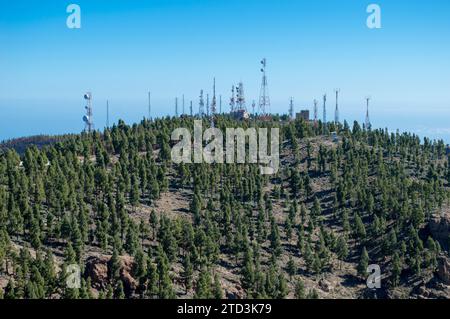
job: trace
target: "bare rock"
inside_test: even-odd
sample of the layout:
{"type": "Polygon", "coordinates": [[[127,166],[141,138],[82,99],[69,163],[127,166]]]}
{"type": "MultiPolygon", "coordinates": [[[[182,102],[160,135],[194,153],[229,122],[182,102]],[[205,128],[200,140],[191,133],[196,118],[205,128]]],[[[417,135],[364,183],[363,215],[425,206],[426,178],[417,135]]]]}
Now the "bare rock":
{"type": "Polygon", "coordinates": [[[450,262],[449,258],[444,256],[440,256],[438,259],[437,275],[438,277],[442,282],[443,283],[447,285],[450,285],[450,262]]]}
{"type": "MultiPolygon", "coordinates": [[[[111,256],[90,256],[86,261],[86,268],[85,275],[91,278],[91,283],[93,288],[98,289],[105,289],[110,282],[108,265],[111,258],[111,256]]],[[[134,265],[134,261],[132,257],[128,256],[119,256],[120,263],[120,267],[119,271],[120,277],[123,283],[125,292],[127,295],[131,295],[136,289],[138,285],[137,279],[133,278],[132,273],[134,265]]]]}
{"type": "Polygon", "coordinates": [[[330,292],[331,290],[331,286],[330,282],[327,281],[323,279],[322,278],[319,282],[319,286],[322,291],[326,292],[330,292]]]}
{"type": "Polygon", "coordinates": [[[86,261],[86,270],[85,272],[86,276],[91,278],[91,283],[93,288],[99,289],[103,289],[107,286],[108,282],[108,268],[107,263],[109,258],[104,257],[100,257],[90,256],[86,261]]]}
{"type": "Polygon", "coordinates": [[[450,238],[450,213],[444,212],[439,215],[434,216],[429,223],[429,229],[434,239],[438,240],[442,247],[448,247],[450,238]]]}

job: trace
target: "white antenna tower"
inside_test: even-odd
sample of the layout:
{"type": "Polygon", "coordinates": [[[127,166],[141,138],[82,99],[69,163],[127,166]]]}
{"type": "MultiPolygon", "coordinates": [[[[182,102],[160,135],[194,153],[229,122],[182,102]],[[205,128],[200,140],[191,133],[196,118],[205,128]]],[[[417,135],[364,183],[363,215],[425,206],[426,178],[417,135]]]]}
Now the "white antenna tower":
{"type": "Polygon", "coordinates": [[[240,110],[246,110],[245,96],[244,93],[244,87],[242,82],[239,82],[238,86],[236,89],[236,99],[237,109],[240,110]]]}
{"type": "Polygon", "coordinates": [[[323,96],[323,121],[324,135],[326,131],[327,122],[326,111],[326,106],[327,96],[325,93],[323,96]]]}
{"type": "Polygon", "coordinates": [[[231,92],[232,92],[232,94],[230,100],[230,104],[231,112],[234,112],[235,110],[235,88],[233,84],[231,92]]]}
{"type": "Polygon", "coordinates": [[[209,96],[209,94],[207,94],[206,103],[206,108],[207,114],[206,114],[209,118],[210,111],[209,96]]]}
{"type": "Polygon", "coordinates": [[[84,100],[85,99],[87,104],[85,107],[86,111],[86,115],[83,118],[83,120],[85,124],[85,131],[89,133],[91,133],[94,129],[93,117],[92,102],[92,94],[91,92],[87,92],[84,96],[84,100]]]}
{"type": "Polygon", "coordinates": [[[215,79],[214,77],[213,84],[213,96],[211,106],[211,127],[214,127],[214,117],[217,111],[216,104],[216,90],[215,79]]]}
{"type": "Polygon", "coordinates": [[[335,117],[335,124],[337,125],[339,122],[339,116],[338,99],[340,91],[340,89],[335,89],[336,99],[335,117]]]}
{"type": "Polygon", "coordinates": [[[295,119],[294,118],[294,106],[293,97],[291,97],[290,100],[289,115],[291,120],[295,119]]]}
{"type": "Polygon", "coordinates": [[[371,126],[369,114],[369,103],[371,99],[370,95],[365,98],[366,100],[366,111],[365,126],[366,130],[371,130],[371,126]]]}
{"type": "Polygon", "coordinates": [[[260,93],[259,104],[259,110],[260,114],[265,115],[266,115],[269,110],[270,106],[270,101],[268,89],[268,83],[266,73],[266,64],[267,66],[266,58],[264,58],[261,62],[262,66],[261,68],[262,76],[262,80],[260,93]]]}
{"type": "Polygon", "coordinates": [[[318,102],[315,98],[314,100],[314,125],[317,129],[318,119],[318,102]]]}
{"type": "Polygon", "coordinates": [[[109,102],[107,99],[106,108],[107,113],[106,116],[106,128],[109,128],[109,122],[110,124],[109,119],[109,102]]]}
{"type": "Polygon", "coordinates": [[[204,113],[204,105],[203,90],[200,91],[199,104],[199,116],[202,117],[204,113]]]}
{"type": "Polygon", "coordinates": [[[190,104],[190,115],[192,118],[193,114],[193,103],[191,99],[190,104]]]}
{"type": "Polygon", "coordinates": [[[149,90],[148,95],[148,118],[150,121],[151,117],[151,94],[149,90]]]}
{"type": "Polygon", "coordinates": [[[185,113],[185,98],[183,93],[182,98],[182,115],[186,114],[185,113]]]}

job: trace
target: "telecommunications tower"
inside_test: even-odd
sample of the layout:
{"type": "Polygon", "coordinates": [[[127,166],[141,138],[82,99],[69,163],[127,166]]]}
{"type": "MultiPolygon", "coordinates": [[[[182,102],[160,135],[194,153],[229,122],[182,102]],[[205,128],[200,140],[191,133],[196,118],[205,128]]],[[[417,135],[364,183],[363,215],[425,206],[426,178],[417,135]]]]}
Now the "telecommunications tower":
{"type": "Polygon", "coordinates": [[[87,104],[85,107],[86,113],[84,117],[83,116],[83,120],[85,124],[85,132],[90,133],[94,130],[93,116],[92,103],[92,94],[91,92],[87,92],[84,96],[84,100],[85,99],[87,104]]]}
{"type": "Polygon", "coordinates": [[[234,112],[235,110],[235,104],[236,106],[235,101],[236,103],[235,98],[235,88],[233,84],[231,92],[232,92],[232,94],[230,100],[230,106],[231,112],[234,112]]]}
{"type": "Polygon", "coordinates": [[[266,67],[267,63],[265,57],[261,62],[262,67],[261,68],[262,76],[262,80],[260,93],[259,102],[259,110],[260,114],[264,116],[265,115],[270,111],[270,101],[268,89],[268,83],[266,73],[266,67]]]}
{"type": "Polygon", "coordinates": [[[315,98],[314,101],[314,127],[318,128],[317,127],[318,123],[318,102],[315,98]]]}
{"type": "Polygon", "coordinates": [[[214,127],[214,117],[217,111],[216,102],[216,90],[215,79],[214,77],[213,84],[213,94],[211,106],[211,127],[214,127]]]}
{"type": "Polygon", "coordinates": [[[336,99],[335,117],[335,124],[337,125],[339,122],[339,116],[338,99],[340,91],[340,89],[335,89],[336,99]]]}
{"type": "Polygon", "coordinates": [[[151,117],[151,94],[149,90],[148,95],[148,118],[150,121],[151,117]]]}
{"type": "Polygon", "coordinates": [[[369,114],[369,103],[371,99],[372,98],[368,96],[367,98],[366,96],[366,111],[365,126],[366,130],[370,130],[371,128],[371,126],[369,114]]]}
{"type": "Polygon", "coordinates": [[[175,100],[175,116],[178,117],[178,97],[176,97],[175,100]]]}
{"type": "Polygon", "coordinates": [[[242,111],[242,110],[246,111],[246,105],[244,91],[244,87],[242,82],[239,82],[238,86],[236,89],[236,106],[237,110],[242,111]]]}
{"type": "Polygon", "coordinates": [[[294,104],[292,96],[290,99],[289,114],[290,119],[293,120],[294,118],[294,104]]]}
{"type": "Polygon", "coordinates": [[[109,128],[109,102],[107,99],[106,108],[106,128],[109,128]]]}
{"type": "Polygon", "coordinates": [[[326,131],[327,122],[326,111],[326,106],[327,96],[325,93],[323,96],[323,121],[324,135],[326,131]]]}
{"type": "Polygon", "coordinates": [[[204,113],[204,103],[203,90],[200,91],[199,104],[199,116],[202,117],[204,113]]]}

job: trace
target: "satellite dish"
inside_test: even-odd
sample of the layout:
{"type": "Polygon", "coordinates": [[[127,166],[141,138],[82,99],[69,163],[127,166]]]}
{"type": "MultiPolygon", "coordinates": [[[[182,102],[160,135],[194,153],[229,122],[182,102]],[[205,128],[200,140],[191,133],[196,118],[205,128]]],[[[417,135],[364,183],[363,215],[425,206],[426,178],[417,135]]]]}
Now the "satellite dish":
{"type": "Polygon", "coordinates": [[[83,115],[83,121],[87,123],[88,121],[89,123],[89,117],[85,115],[84,117],[83,115]]]}
{"type": "Polygon", "coordinates": [[[88,93],[87,92],[84,96],[85,99],[87,100],[91,99],[91,95],[88,93]]]}

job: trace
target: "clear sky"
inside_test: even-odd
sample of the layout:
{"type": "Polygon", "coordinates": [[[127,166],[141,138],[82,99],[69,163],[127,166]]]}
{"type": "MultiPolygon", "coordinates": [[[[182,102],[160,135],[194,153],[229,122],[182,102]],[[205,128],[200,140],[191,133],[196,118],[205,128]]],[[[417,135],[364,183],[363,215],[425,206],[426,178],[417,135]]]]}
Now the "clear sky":
{"type": "Polygon", "coordinates": [[[120,117],[133,122],[146,115],[147,91],[152,92],[155,115],[174,113],[174,98],[186,94],[186,101],[193,100],[197,110],[199,90],[212,91],[212,78],[216,77],[218,94],[223,94],[224,108],[228,103],[231,85],[242,80],[246,88],[247,107],[258,97],[260,83],[259,60],[265,56],[268,61],[268,80],[273,112],[287,112],[290,96],[294,96],[296,108],[311,108],[313,98],[320,99],[325,92],[329,94],[328,118],[333,118],[332,92],[335,87],[341,88],[341,111],[343,118],[364,120],[364,97],[371,94],[373,101],[372,118],[375,126],[411,129],[422,134],[433,134],[432,130],[450,135],[450,60],[450,0],[211,0],[71,0],[0,0],[0,107],[3,115],[0,119],[0,139],[31,134],[74,132],[82,130],[83,92],[91,90],[94,96],[94,113],[98,127],[103,127],[106,98],[110,100],[112,121],[120,117]],[[379,4],[382,11],[382,28],[377,30],[366,28],[367,6],[371,3],[379,4]],[[81,6],[81,30],[68,29],[66,8],[71,2],[81,6]]]}

